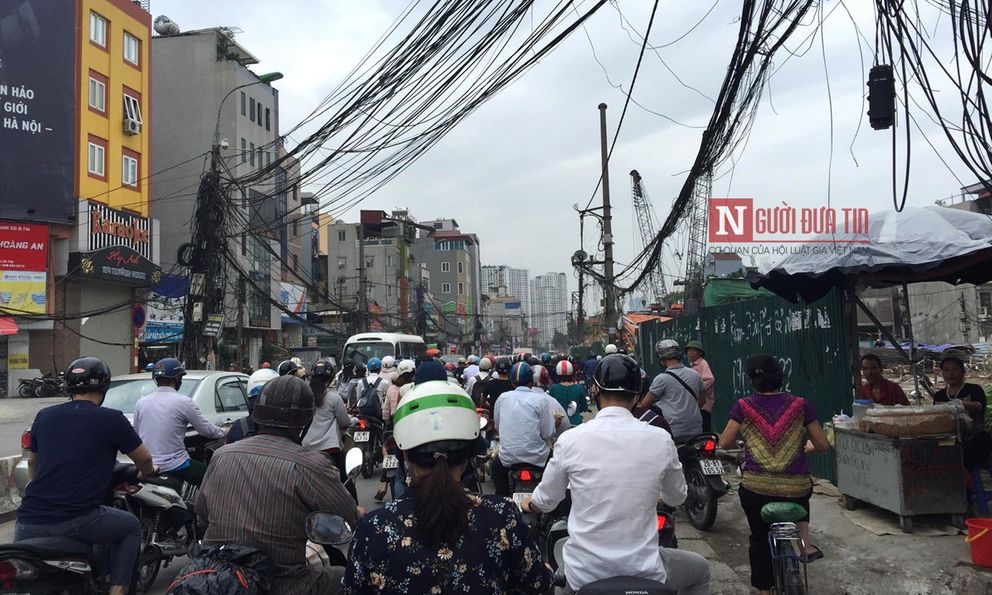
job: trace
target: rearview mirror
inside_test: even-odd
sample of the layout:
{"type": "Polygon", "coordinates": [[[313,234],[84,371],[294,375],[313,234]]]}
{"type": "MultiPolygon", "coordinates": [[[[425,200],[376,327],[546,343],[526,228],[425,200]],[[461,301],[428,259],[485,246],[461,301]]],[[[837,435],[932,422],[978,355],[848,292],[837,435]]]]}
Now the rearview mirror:
{"type": "Polygon", "coordinates": [[[570,401],[566,411],[568,417],[569,416],[570,417],[574,415],[577,409],[577,405],[574,401],[570,401]]]}
{"type": "Polygon", "coordinates": [[[363,463],[364,456],[362,450],[359,448],[355,447],[346,452],[345,467],[346,473],[348,477],[353,478],[359,473],[363,463]]]}
{"type": "Polygon", "coordinates": [[[480,427],[480,431],[485,429],[488,424],[488,420],[484,417],[480,417],[480,424],[479,422],[480,427]]]}
{"type": "Polygon", "coordinates": [[[315,543],[325,545],[339,545],[350,542],[354,534],[352,529],[342,516],[326,512],[313,512],[306,518],[306,533],[309,539],[315,543]]]}

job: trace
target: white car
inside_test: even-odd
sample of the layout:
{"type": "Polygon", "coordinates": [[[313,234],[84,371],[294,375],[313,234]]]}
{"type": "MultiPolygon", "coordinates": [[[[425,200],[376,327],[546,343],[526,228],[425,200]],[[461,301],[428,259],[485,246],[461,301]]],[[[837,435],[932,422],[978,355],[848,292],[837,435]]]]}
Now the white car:
{"type": "MultiPolygon", "coordinates": [[[[218,371],[189,370],[183,378],[179,392],[192,398],[208,420],[219,426],[228,425],[248,415],[247,388],[248,375],[234,372],[218,371]]],[[[139,399],[155,390],[156,386],[149,372],[113,377],[102,406],[122,411],[133,424],[134,407],[139,399]]],[[[21,436],[22,455],[13,472],[15,484],[22,495],[28,482],[28,461],[30,438],[30,427],[21,436]]],[[[196,436],[192,430],[187,436],[196,436]]]]}

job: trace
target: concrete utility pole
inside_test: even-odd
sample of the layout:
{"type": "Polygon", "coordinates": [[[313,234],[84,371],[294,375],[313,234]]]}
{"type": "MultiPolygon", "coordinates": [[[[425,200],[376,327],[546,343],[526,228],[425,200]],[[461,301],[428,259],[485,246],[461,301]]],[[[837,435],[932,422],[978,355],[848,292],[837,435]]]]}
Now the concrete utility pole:
{"type": "Polygon", "coordinates": [[[605,321],[607,326],[610,343],[615,343],[617,334],[617,320],[614,269],[611,207],[610,203],[609,162],[606,117],[607,104],[601,103],[598,107],[600,115],[603,209],[602,218],[603,222],[604,272],[605,321]]]}
{"type": "Polygon", "coordinates": [[[359,263],[358,272],[359,280],[358,303],[359,312],[358,329],[358,333],[363,333],[368,331],[368,301],[367,288],[366,265],[364,245],[364,227],[362,223],[358,223],[357,228],[359,263]]]}

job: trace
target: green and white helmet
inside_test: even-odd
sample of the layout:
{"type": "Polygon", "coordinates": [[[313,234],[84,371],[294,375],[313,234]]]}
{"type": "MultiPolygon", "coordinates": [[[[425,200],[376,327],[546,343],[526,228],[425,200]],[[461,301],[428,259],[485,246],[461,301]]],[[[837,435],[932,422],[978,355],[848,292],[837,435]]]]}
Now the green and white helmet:
{"type": "Polygon", "coordinates": [[[429,381],[417,385],[404,396],[399,407],[393,416],[394,432],[393,436],[399,448],[405,452],[426,445],[431,445],[431,450],[441,451],[465,448],[467,442],[475,440],[479,434],[479,421],[473,401],[463,389],[445,381],[429,381]]]}

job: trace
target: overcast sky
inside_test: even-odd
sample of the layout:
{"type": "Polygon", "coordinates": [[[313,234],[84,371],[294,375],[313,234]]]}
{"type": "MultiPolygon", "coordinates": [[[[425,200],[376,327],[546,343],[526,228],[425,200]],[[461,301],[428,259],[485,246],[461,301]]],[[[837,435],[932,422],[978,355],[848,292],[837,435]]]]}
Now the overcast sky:
{"type": "MultiPolygon", "coordinates": [[[[578,218],[571,205],[588,201],[600,173],[598,103],[608,102],[610,135],[615,129],[625,95],[611,83],[627,89],[640,48],[622,26],[617,7],[642,34],[653,4],[648,0],[620,0],[609,4],[524,77],[476,111],[412,167],[359,207],[335,215],[354,222],[359,208],[408,207],[417,219],[456,218],[463,230],[480,236],[483,262],[531,269],[532,275],[552,271],[572,273],[568,258],[579,247],[578,218]]],[[[829,198],[833,207],[867,206],[872,212],[892,209],[891,131],[872,131],[863,112],[864,80],[871,65],[870,49],[861,44],[865,62],[862,68],[857,34],[844,6],[826,1],[824,35],[809,37],[813,27],[802,28],[788,45],[796,56],[781,51],[749,141],[734,169],[717,172],[713,196],[753,197],[759,205],[826,206],[831,129],[824,53],[833,106],[833,159],[829,198]]],[[[712,6],[711,1],[662,0],[650,40],[659,50],[647,52],[633,96],[643,107],[676,120],[680,125],[631,104],[611,165],[616,258],[626,263],[640,247],[631,207],[629,170],[640,171],[658,219],[664,219],[697,150],[701,128],[709,119],[712,103],[722,81],[737,32],[738,0],[723,0],[696,29],[677,42],[712,6]],[[661,59],[685,82],[698,90],[686,89],[666,68],[661,59]]],[[[282,71],[286,77],[278,82],[282,128],[287,129],[311,111],[380,37],[408,4],[399,0],[214,0],[153,0],[152,15],[166,14],[184,30],[226,25],[242,29],[236,39],[261,60],[254,72],[282,71]]],[[[914,128],[909,205],[924,206],[959,192],[961,185],[914,128]]],[[[977,181],[959,164],[939,130],[917,111],[917,122],[965,185],[977,181]]],[[[860,0],[846,3],[863,34],[871,41],[874,29],[871,2],[860,0]]],[[[678,277],[681,264],[669,255],[665,273],[678,277]]],[[[586,251],[595,251],[592,225],[587,225],[586,251]]],[[[552,2],[538,1],[537,15],[543,16],[552,2]]],[[[905,155],[904,131],[900,131],[899,153],[905,155]]],[[[924,13],[938,27],[936,12],[924,13]]]]}

